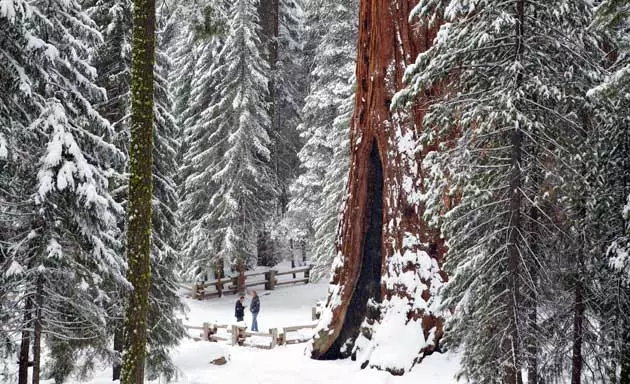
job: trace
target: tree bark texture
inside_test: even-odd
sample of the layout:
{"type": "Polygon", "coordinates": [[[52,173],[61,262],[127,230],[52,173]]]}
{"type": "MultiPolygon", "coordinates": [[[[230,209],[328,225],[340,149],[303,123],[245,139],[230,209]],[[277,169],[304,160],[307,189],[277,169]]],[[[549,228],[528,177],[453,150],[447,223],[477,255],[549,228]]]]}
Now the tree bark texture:
{"type": "Polygon", "coordinates": [[[128,273],[127,277],[133,288],[126,308],[124,330],[124,347],[121,384],[144,384],[144,373],[147,333],[147,317],[149,305],[150,271],[150,252],[152,201],[153,135],[154,115],[154,78],[153,74],[155,55],[155,0],[134,0],[133,13],[132,68],[131,93],[132,100],[131,137],[129,149],[130,170],[127,230],[128,273]]]}
{"type": "MultiPolygon", "coordinates": [[[[527,302],[528,307],[529,337],[527,341],[527,356],[528,384],[538,384],[539,379],[538,364],[539,345],[538,340],[538,293],[537,291],[539,286],[538,277],[538,269],[530,266],[529,271],[532,285],[527,302]]],[[[538,212],[539,208],[536,206],[531,206],[530,211],[531,226],[530,231],[529,246],[533,255],[537,255],[538,253],[539,230],[537,222],[539,217],[538,212]]],[[[538,185],[540,178],[538,174],[534,177],[534,185],[538,185]]],[[[531,260],[529,265],[535,265],[531,260]]]]}
{"type": "Polygon", "coordinates": [[[581,384],[582,368],[582,346],[583,342],[585,306],[582,283],[581,281],[576,281],[576,285],[574,289],[575,299],[574,306],[573,329],[572,367],[571,384],[581,384]]]}
{"type": "Polygon", "coordinates": [[[39,384],[40,378],[41,352],[42,324],[43,289],[43,280],[42,276],[38,276],[37,281],[37,288],[35,300],[36,305],[34,323],[33,356],[33,363],[32,384],[39,384]]]}
{"type": "Polygon", "coordinates": [[[623,342],[620,360],[620,368],[619,384],[630,384],[630,327],[626,327],[623,332],[622,341],[623,342]]]}
{"type": "MultiPolygon", "coordinates": [[[[280,131],[280,124],[278,92],[278,82],[276,77],[278,74],[279,42],[279,27],[280,5],[279,0],[261,0],[258,5],[258,12],[260,20],[261,30],[260,36],[269,65],[271,77],[268,85],[269,93],[269,112],[271,123],[271,128],[270,128],[273,145],[278,147],[280,131]]],[[[279,203],[279,214],[284,214],[288,203],[288,192],[282,183],[282,188],[279,203]]],[[[274,162],[273,166],[276,174],[280,166],[278,156],[274,156],[274,162]]],[[[274,148],[273,153],[278,153],[278,150],[274,148]]]]}
{"type": "MultiPolygon", "coordinates": [[[[123,349],[123,331],[121,325],[123,324],[118,324],[114,333],[113,347],[114,351],[122,355],[123,349]]],[[[120,361],[114,361],[112,369],[112,381],[120,380],[121,376],[122,366],[120,361]]]]}
{"type": "Polygon", "coordinates": [[[25,299],[24,316],[24,329],[22,332],[18,365],[19,363],[18,380],[18,384],[28,384],[28,379],[29,353],[31,341],[32,316],[31,311],[33,307],[33,299],[31,295],[25,299]]]}
{"type": "MultiPolygon", "coordinates": [[[[507,333],[503,340],[502,350],[504,371],[504,384],[522,384],[522,374],[521,370],[519,325],[522,297],[520,283],[522,270],[520,233],[524,231],[521,210],[523,206],[522,197],[523,175],[521,164],[523,153],[523,132],[515,121],[515,125],[510,133],[511,156],[511,168],[509,192],[510,205],[509,210],[508,242],[507,247],[508,279],[505,298],[505,306],[512,320],[507,326],[507,333]]],[[[514,59],[520,62],[524,51],[525,37],[525,24],[524,0],[516,3],[516,16],[518,21],[515,25],[516,52],[514,59]]],[[[523,73],[519,72],[516,78],[515,88],[519,89],[522,85],[523,73]]]]}
{"type": "MultiPolygon", "coordinates": [[[[422,121],[426,99],[420,98],[411,109],[404,111],[390,111],[391,99],[397,91],[403,88],[402,77],[407,66],[415,60],[418,54],[426,50],[434,39],[438,27],[430,28],[425,24],[409,23],[409,15],[417,0],[362,0],[360,4],[358,50],[356,73],[357,91],[354,112],[350,130],[351,144],[351,161],[345,205],[338,233],[337,254],[327,303],[312,346],[312,357],[318,359],[334,358],[347,356],[357,340],[362,321],[375,322],[370,340],[360,348],[355,348],[356,356],[364,361],[362,365],[385,369],[395,374],[402,374],[436,348],[442,333],[442,320],[434,309],[432,292],[448,278],[442,270],[444,246],[439,234],[422,221],[423,207],[419,200],[423,187],[420,163],[427,152],[417,152],[415,144],[423,130],[422,121]],[[400,329],[409,329],[415,326],[418,345],[417,355],[403,357],[408,360],[392,367],[378,356],[383,340],[376,342],[380,328],[391,327],[393,323],[401,323],[400,329]],[[370,319],[365,307],[370,298],[380,303],[379,319],[370,319]],[[377,292],[368,292],[362,288],[371,280],[376,280],[377,292]],[[372,265],[375,257],[379,259],[377,273],[362,271],[372,265]],[[370,296],[357,301],[355,295],[370,296]],[[375,187],[374,183],[382,183],[382,188],[375,187]],[[374,223],[380,227],[375,231],[374,223]]],[[[406,333],[400,338],[408,338],[410,334],[406,333]]],[[[400,339],[388,342],[400,343],[400,339]]]]}

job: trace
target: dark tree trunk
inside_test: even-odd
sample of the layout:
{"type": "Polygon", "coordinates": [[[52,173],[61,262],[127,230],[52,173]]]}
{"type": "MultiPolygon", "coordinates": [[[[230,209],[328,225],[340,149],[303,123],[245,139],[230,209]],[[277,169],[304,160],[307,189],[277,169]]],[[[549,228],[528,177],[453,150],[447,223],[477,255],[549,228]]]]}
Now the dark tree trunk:
{"type": "MultiPolygon", "coordinates": [[[[520,344],[519,327],[521,295],[520,278],[521,272],[520,235],[523,231],[521,214],[522,204],[522,194],[523,176],[521,166],[523,147],[523,132],[516,126],[510,134],[511,156],[511,168],[509,196],[510,200],[507,253],[508,281],[506,296],[506,308],[510,317],[510,321],[502,350],[504,365],[504,383],[509,384],[521,384],[522,380],[520,356],[520,344]]],[[[516,17],[518,21],[515,25],[515,35],[516,45],[515,60],[520,62],[524,51],[524,24],[525,20],[524,7],[524,0],[519,0],[516,5],[516,17]]],[[[521,88],[523,73],[517,73],[515,88],[521,88]]]]}
{"type": "Polygon", "coordinates": [[[582,283],[578,278],[576,282],[575,289],[574,313],[573,320],[573,337],[572,360],[572,365],[571,384],[581,384],[582,368],[583,363],[582,358],[583,329],[583,325],[585,310],[584,296],[582,283]]]}
{"type": "Polygon", "coordinates": [[[35,299],[36,303],[34,325],[33,357],[33,363],[32,384],[39,384],[40,378],[41,350],[42,324],[43,289],[43,278],[38,275],[37,282],[37,290],[35,299]]]}
{"type": "MultiPolygon", "coordinates": [[[[527,355],[528,377],[528,384],[538,384],[539,377],[538,366],[538,325],[537,320],[538,294],[537,290],[539,286],[538,277],[538,266],[535,260],[530,260],[530,265],[529,272],[532,287],[529,293],[528,308],[529,336],[527,342],[527,355]]],[[[531,235],[529,240],[530,244],[531,253],[534,258],[537,254],[539,237],[538,236],[538,206],[533,206],[530,210],[530,219],[532,224],[530,230],[531,235]]],[[[540,182],[539,177],[535,177],[534,183],[536,186],[540,182]]]]}
{"type": "MultiPolygon", "coordinates": [[[[278,92],[277,78],[278,70],[278,57],[279,17],[280,5],[278,0],[265,0],[259,2],[258,10],[261,27],[261,41],[267,54],[267,58],[270,68],[271,75],[269,83],[269,110],[271,121],[272,142],[274,147],[272,153],[276,154],[280,153],[279,148],[282,144],[283,138],[281,138],[278,92]]],[[[278,202],[278,214],[283,215],[286,211],[289,199],[289,195],[287,187],[284,182],[280,184],[280,194],[278,202]]],[[[281,173],[280,157],[272,155],[274,170],[277,174],[281,173]]]]}
{"type": "Polygon", "coordinates": [[[129,268],[127,277],[133,288],[126,308],[124,330],[124,350],[122,366],[122,384],[143,384],[147,334],[147,317],[149,306],[150,268],[150,251],[152,204],[153,134],[154,116],[154,81],[155,39],[155,0],[134,0],[133,14],[132,63],[131,95],[132,99],[131,136],[129,149],[130,171],[128,209],[128,218],[127,247],[129,268]]]}
{"type": "Polygon", "coordinates": [[[620,367],[621,367],[619,380],[619,384],[630,384],[630,325],[623,330],[622,341],[622,348],[620,362],[620,367]]]}
{"type": "MultiPolygon", "coordinates": [[[[123,330],[119,321],[115,321],[117,325],[114,331],[114,335],[113,346],[114,351],[118,353],[120,358],[122,356],[124,339],[123,338],[123,330]]],[[[120,380],[121,376],[122,365],[119,361],[113,363],[112,380],[120,380]]]]}
{"type": "Polygon", "coordinates": [[[24,329],[22,332],[19,357],[19,361],[18,384],[28,384],[29,351],[30,350],[31,338],[32,316],[31,311],[33,307],[33,300],[31,296],[26,298],[24,309],[24,321],[23,325],[24,329]]]}
{"type": "Polygon", "coordinates": [[[508,262],[508,284],[506,298],[506,307],[511,317],[507,336],[504,340],[503,353],[505,361],[505,384],[522,384],[519,356],[520,352],[519,344],[520,340],[517,321],[520,317],[519,312],[520,294],[520,279],[521,269],[519,243],[519,233],[521,229],[521,214],[522,198],[521,194],[522,178],[521,163],[522,147],[522,132],[516,128],[511,134],[512,158],[512,167],[510,185],[510,219],[509,236],[507,248],[508,262]]]}
{"type": "MultiPolygon", "coordinates": [[[[442,282],[447,278],[441,269],[444,250],[443,241],[435,230],[430,229],[422,219],[423,206],[412,195],[422,192],[419,187],[411,191],[402,187],[404,180],[411,181],[412,185],[422,185],[419,165],[429,148],[422,152],[407,150],[399,145],[402,137],[415,143],[424,129],[422,125],[423,107],[427,100],[419,100],[410,110],[391,112],[390,106],[393,95],[403,87],[402,77],[407,66],[414,61],[419,53],[426,50],[434,39],[437,27],[429,28],[426,23],[413,25],[408,21],[410,12],[416,4],[417,0],[362,0],[360,4],[357,67],[356,71],[357,89],[350,135],[351,161],[346,202],[340,227],[337,248],[342,256],[343,265],[333,271],[332,283],[339,289],[330,295],[325,311],[331,311],[330,321],[314,340],[312,358],[329,358],[339,356],[338,350],[348,336],[356,335],[358,325],[369,312],[364,308],[369,299],[389,301],[394,296],[415,300],[431,301],[430,287],[437,281],[442,282]],[[392,256],[407,252],[419,254],[426,252],[438,267],[431,271],[417,270],[422,267],[416,263],[390,267],[392,256]],[[414,270],[420,283],[415,287],[406,287],[399,284],[385,285],[386,280],[414,270]],[[374,178],[376,165],[381,168],[380,177],[374,178]],[[419,240],[402,246],[409,237],[419,240]],[[371,270],[376,256],[377,269],[371,270]],[[382,188],[376,188],[374,183],[382,183],[382,188]],[[365,287],[379,287],[374,290],[365,287]]],[[[442,321],[435,316],[418,309],[410,309],[408,314],[399,314],[409,321],[421,322],[423,336],[429,341],[425,347],[418,347],[418,355],[410,357],[410,361],[417,361],[435,349],[442,334],[442,321]]]]}

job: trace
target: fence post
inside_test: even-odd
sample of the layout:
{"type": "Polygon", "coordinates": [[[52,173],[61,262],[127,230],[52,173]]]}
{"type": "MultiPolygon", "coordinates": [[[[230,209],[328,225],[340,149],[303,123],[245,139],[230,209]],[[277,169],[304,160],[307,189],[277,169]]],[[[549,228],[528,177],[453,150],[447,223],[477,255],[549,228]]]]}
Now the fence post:
{"type": "Polygon", "coordinates": [[[270,270],[269,271],[269,277],[268,281],[269,285],[269,290],[274,290],[276,285],[276,273],[277,271],[273,269],[272,269],[270,270]]]}
{"type": "Polygon", "coordinates": [[[215,272],[215,278],[217,279],[216,288],[216,289],[218,293],[218,297],[220,298],[222,297],[223,285],[221,280],[222,278],[222,269],[218,266],[217,265],[215,272]]]}
{"type": "Polygon", "coordinates": [[[232,345],[234,346],[238,344],[239,332],[239,327],[236,325],[232,325],[232,345]]]}
{"type": "Polygon", "coordinates": [[[278,330],[277,328],[273,328],[269,330],[269,331],[271,335],[271,343],[270,348],[273,349],[277,344],[278,334],[278,330]]]}
{"type": "Polygon", "coordinates": [[[209,341],[210,337],[210,330],[209,323],[205,322],[203,324],[203,338],[205,341],[209,341]]]}
{"type": "Polygon", "coordinates": [[[304,239],[303,238],[300,242],[300,243],[302,258],[303,265],[305,265],[307,260],[306,259],[306,243],[304,239]]]}
{"type": "Polygon", "coordinates": [[[198,288],[197,284],[193,284],[192,287],[192,297],[193,299],[197,299],[198,289],[198,288]]]}
{"type": "Polygon", "coordinates": [[[285,345],[286,341],[286,332],[284,329],[282,333],[278,335],[278,345],[285,345]]]}
{"type": "Polygon", "coordinates": [[[309,266],[309,268],[304,271],[304,278],[307,279],[306,284],[308,284],[310,277],[310,269],[313,268],[309,266]]]}
{"type": "Polygon", "coordinates": [[[265,290],[272,290],[271,285],[272,287],[271,280],[271,270],[267,271],[264,275],[265,277],[265,290]]]}
{"type": "MultiPolygon", "coordinates": [[[[293,270],[295,267],[295,256],[294,256],[291,262],[291,266],[293,270]]],[[[293,279],[296,279],[296,274],[295,272],[291,275],[293,275],[293,279]]]]}
{"type": "Polygon", "coordinates": [[[317,308],[318,307],[314,306],[312,308],[312,318],[313,322],[314,320],[318,320],[317,312],[317,308]]]}

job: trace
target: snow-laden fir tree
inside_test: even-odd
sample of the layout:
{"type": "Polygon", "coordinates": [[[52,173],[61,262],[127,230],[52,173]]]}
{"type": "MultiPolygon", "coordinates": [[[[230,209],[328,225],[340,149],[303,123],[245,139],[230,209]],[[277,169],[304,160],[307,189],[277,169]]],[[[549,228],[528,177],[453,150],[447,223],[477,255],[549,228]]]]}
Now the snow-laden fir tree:
{"type": "MultiPolygon", "coordinates": [[[[152,279],[150,293],[149,324],[147,365],[149,378],[164,374],[167,379],[174,377],[176,371],[167,353],[184,335],[184,329],[176,320],[176,313],[184,307],[176,294],[175,271],[178,264],[177,229],[179,225],[177,214],[177,193],[174,179],[178,172],[176,161],[179,145],[178,131],[171,110],[171,99],[168,89],[168,74],[170,70],[170,58],[164,53],[173,36],[174,26],[170,24],[170,16],[159,9],[160,31],[157,43],[155,75],[155,109],[153,199],[151,259],[152,279]]],[[[90,9],[92,15],[98,23],[105,37],[105,42],[98,51],[96,66],[99,73],[99,81],[108,92],[108,101],[97,106],[101,113],[109,119],[117,134],[117,146],[126,154],[129,140],[130,108],[131,24],[131,2],[126,0],[97,1],[90,9]]],[[[126,166],[121,168],[115,181],[116,196],[122,205],[126,204],[127,179],[126,166]]],[[[116,329],[120,330],[120,322],[110,324],[116,329]]],[[[124,220],[118,225],[124,229],[124,220]]]]}
{"type": "Polygon", "coordinates": [[[314,48],[309,90],[302,112],[302,123],[298,128],[304,144],[298,155],[301,163],[302,173],[292,185],[290,209],[292,217],[304,227],[306,232],[312,232],[315,244],[313,256],[316,264],[313,277],[318,279],[327,275],[334,256],[334,243],[342,196],[345,191],[344,185],[349,161],[348,149],[349,121],[353,106],[354,85],[352,80],[355,68],[358,9],[358,1],[351,0],[339,2],[326,1],[316,2],[309,2],[307,10],[309,20],[319,20],[322,26],[313,25],[308,33],[309,38],[318,40],[314,48]]]}
{"type": "Polygon", "coordinates": [[[173,47],[173,59],[174,71],[172,84],[177,120],[183,135],[183,143],[181,153],[180,215],[182,220],[182,233],[181,240],[183,256],[181,270],[188,279],[203,278],[211,267],[219,271],[223,268],[223,260],[218,260],[211,251],[213,247],[210,215],[213,209],[207,205],[217,187],[212,181],[212,174],[206,171],[214,157],[202,156],[215,136],[211,127],[199,128],[199,124],[203,123],[202,113],[219,100],[220,94],[216,88],[218,81],[214,74],[219,63],[218,56],[225,43],[227,20],[227,3],[219,2],[210,5],[202,20],[198,15],[193,18],[198,21],[183,27],[181,33],[184,44],[173,47]],[[201,19],[208,28],[202,28],[206,33],[198,33],[201,19]]]}
{"type": "Polygon", "coordinates": [[[601,125],[599,139],[596,146],[599,156],[597,200],[594,208],[598,215],[596,222],[602,238],[609,247],[608,257],[600,259],[603,267],[599,269],[601,276],[601,298],[598,302],[601,310],[603,347],[602,354],[606,360],[605,370],[610,383],[630,383],[630,279],[629,235],[630,205],[630,159],[628,155],[630,148],[629,120],[626,112],[630,106],[627,93],[630,85],[630,41],[627,36],[630,25],[630,9],[625,1],[605,0],[598,5],[592,27],[607,34],[610,52],[608,56],[609,66],[609,74],[603,82],[589,92],[589,98],[600,107],[601,125]]]}
{"type": "Polygon", "coordinates": [[[268,98],[269,67],[260,50],[259,26],[257,12],[257,1],[240,0],[228,5],[226,33],[221,44],[208,44],[205,50],[212,59],[211,63],[201,63],[208,69],[198,72],[204,75],[194,81],[192,92],[193,102],[199,114],[187,129],[186,140],[187,152],[184,157],[186,176],[182,219],[188,222],[191,227],[185,248],[200,270],[226,261],[229,265],[241,267],[255,262],[254,254],[257,230],[270,214],[277,195],[277,182],[270,165],[269,135],[270,119],[265,103],[268,98]],[[212,92],[207,100],[203,100],[206,92],[198,86],[207,81],[212,92]]]}
{"type": "Polygon", "coordinates": [[[323,181],[323,188],[321,192],[321,205],[313,221],[314,233],[313,248],[314,266],[311,277],[316,281],[329,275],[335,255],[335,242],[337,238],[341,209],[346,191],[346,186],[349,163],[349,128],[354,108],[354,90],[350,87],[348,96],[338,108],[339,115],[334,119],[327,141],[328,147],[332,149],[332,156],[325,170],[323,181]]]}
{"type": "Polygon", "coordinates": [[[279,183],[280,193],[277,205],[277,214],[282,215],[286,212],[289,199],[289,186],[298,173],[299,161],[297,154],[301,146],[299,134],[297,128],[301,121],[300,113],[305,95],[306,72],[303,63],[304,59],[302,55],[303,45],[304,12],[301,0],[278,0],[278,15],[277,36],[272,40],[277,41],[276,54],[269,58],[272,71],[270,116],[272,120],[270,132],[272,142],[271,151],[273,168],[279,183]]]}
{"type": "Polygon", "coordinates": [[[1,6],[3,61],[1,78],[8,83],[3,86],[2,109],[4,113],[3,130],[12,129],[2,161],[8,185],[2,188],[11,219],[10,244],[3,245],[2,298],[9,300],[9,313],[3,327],[21,331],[21,335],[11,334],[12,341],[19,337],[19,383],[26,383],[31,346],[33,351],[33,382],[39,382],[42,344],[46,342],[50,348],[46,375],[61,381],[69,371],[55,368],[69,355],[77,357],[80,350],[88,367],[95,358],[109,355],[107,328],[108,308],[112,303],[107,280],[125,284],[116,221],[123,211],[108,193],[108,169],[123,157],[109,141],[113,137],[111,127],[91,105],[104,98],[104,91],[95,85],[95,71],[89,61],[95,47],[102,42],[102,36],[77,2],[27,2],[15,1],[1,6]]]}
{"type": "Polygon", "coordinates": [[[409,87],[397,95],[396,105],[420,93],[434,95],[424,120],[425,129],[419,149],[434,145],[437,150],[428,154],[422,166],[427,171],[426,216],[439,226],[447,240],[446,268],[451,278],[442,293],[444,306],[455,311],[445,330],[447,347],[462,349],[462,376],[473,382],[521,383],[523,369],[529,368],[529,383],[536,383],[541,376],[546,382],[571,374],[581,376],[580,367],[567,359],[571,354],[557,353],[557,346],[568,351],[583,342],[583,338],[565,337],[574,330],[583,337],[585,312],[576,309],[585,303],[574,294],[585,280],[582,269],[593,258],[575,246],[585,236],[584,213],[574,208],[585,196],[576,193],[587,183],[579,174],[588,126],[583,119],[589,108],[583,96],[599,77],[597,41],[586,31],[591,16],[589,3],[582,1],[559,1],[533,3],[521,0],[468,2],[423,0],[419,2],[413,14],[425,23],[444,22],[430,48],[407,71],[409,87]],[[564,294],[552,295],[544,288],[552,286],[564,294]],[[455,207],[439,218],[449,207],[447,202],[456,202],[455,207]],[[554,320],[542,322],[542,313],[554,320]],[[567,329],[559,330],[560,324],[569,324],[567,329]]]}

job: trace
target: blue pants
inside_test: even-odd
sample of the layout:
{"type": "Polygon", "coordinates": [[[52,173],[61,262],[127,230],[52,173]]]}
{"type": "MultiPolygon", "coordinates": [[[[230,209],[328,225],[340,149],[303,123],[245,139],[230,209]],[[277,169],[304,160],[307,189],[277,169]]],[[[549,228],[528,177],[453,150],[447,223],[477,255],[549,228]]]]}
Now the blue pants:
{"type": "Polygon", "coordinates": [[[258,332],[258,325],[257,320],[258,312],[252,312],[252,321],[251,330],[254,331],[258,332]]]}

